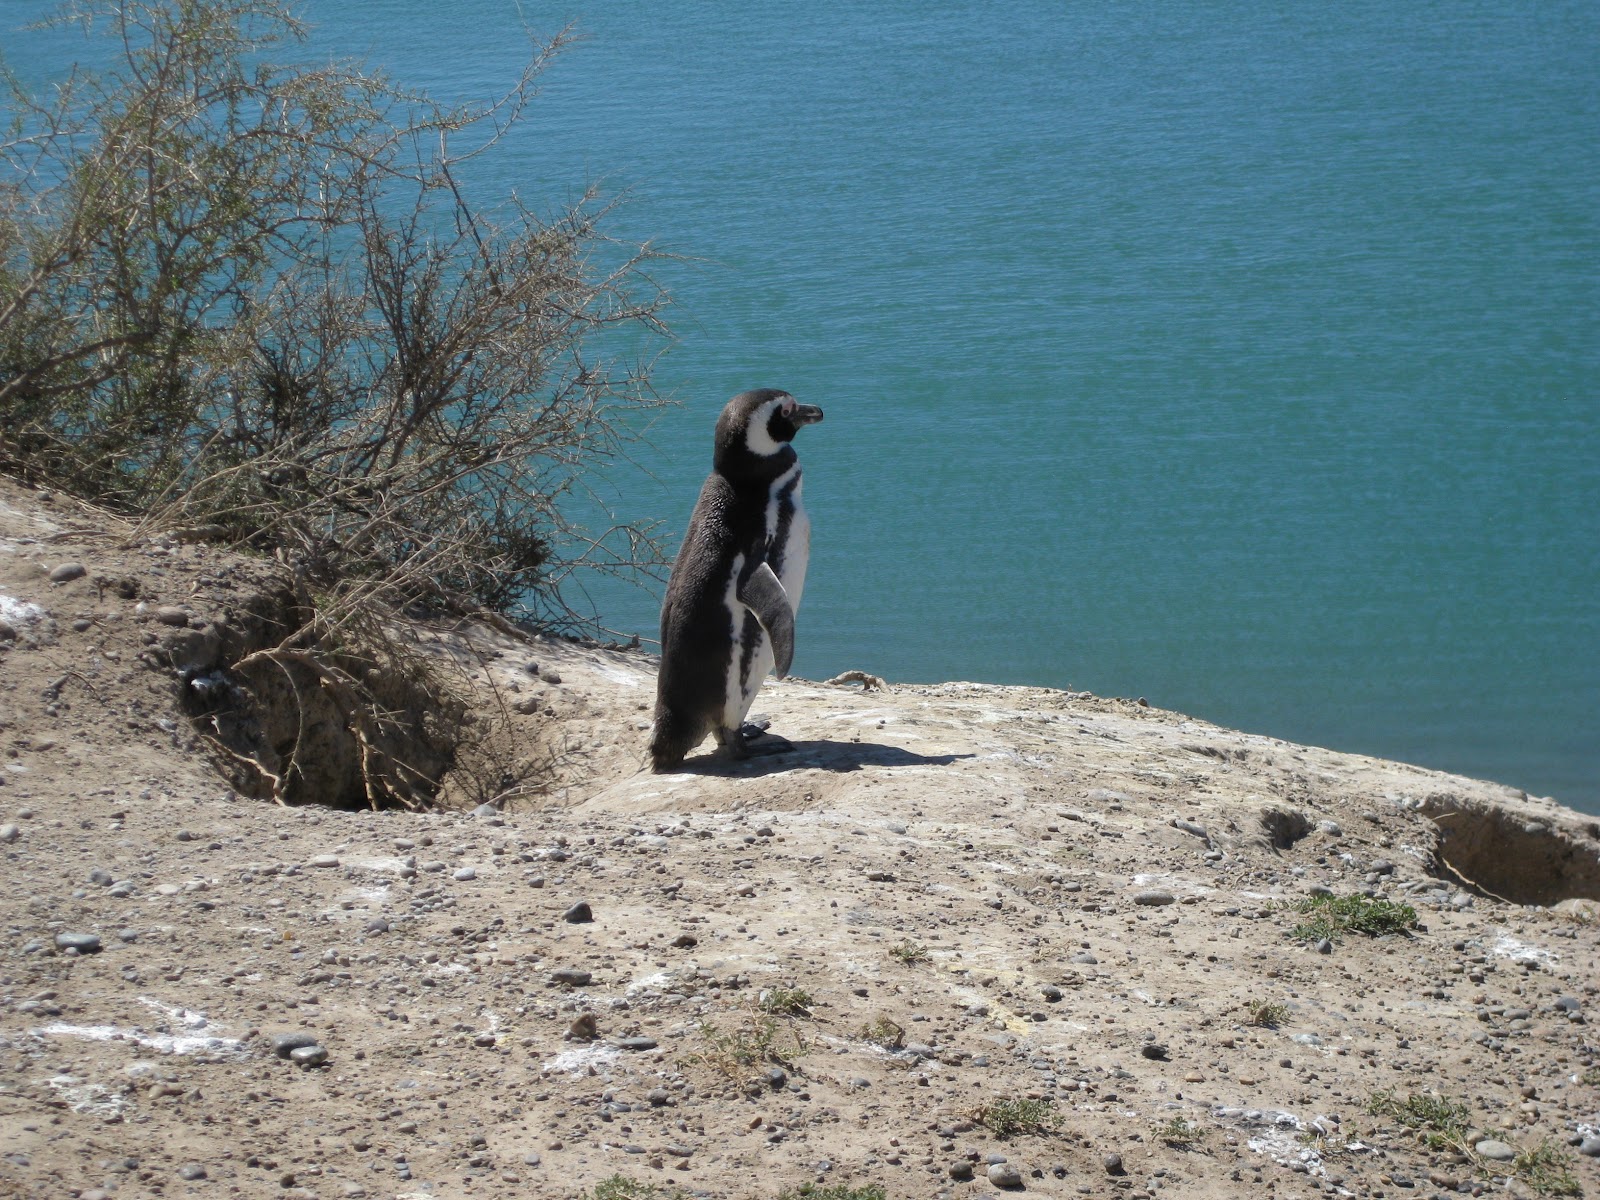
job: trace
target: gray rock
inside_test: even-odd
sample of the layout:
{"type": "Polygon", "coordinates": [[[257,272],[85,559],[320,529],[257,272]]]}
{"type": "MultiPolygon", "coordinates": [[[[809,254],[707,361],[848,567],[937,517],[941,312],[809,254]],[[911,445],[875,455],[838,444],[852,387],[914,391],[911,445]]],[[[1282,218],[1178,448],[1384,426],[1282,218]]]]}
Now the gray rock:
{"type": "Polygon", "coordinates": [[[92,884],[105,887],[110,886],[115,880],[111,873],[101,868],[96,868],[89,871],[88,880],[92,884]]]}
{"type": "Polygon", "coordinates": [[[1140,1047],[1140,1053],[1145,1058],[1159,1061],[1168,1059],[1168,1049],[1166,1045],[1156,1042],[1146,1043],[1140,1047]]]}
{"type": "Polygon", "coordinates": [[[590,903],[580,900],[563,913],[563,920],[569,923],[586,923],[593,921],[593,915],[590,903]]]}
{"type": "Polygon", "coordinates": [[[19,840],[23,834],[20,827],[14,823],[6,823],[0,826],[0,843],[11,844],[19,840]]]}
{"type": "Polygon", "coordinates": [[[207,1170],[203,1165],[196,1163],[189,1163],[180,1167],[177,1173],[182,1180],[193,1181],[207,1178],[207,1170]]]}
{"type": "Polygon", "coordinates": [[[53,583],[64,583],[84,577],[88,572],[84,564],[76,562],[69,562],[58,565],[49,572],[49,580],[53,583]]]}
{"type": "Polygon", "coordinates": [[[1102,1161],[1104,1168],[1108,1174],[1115,1176],[1123,1175],[1125,1171],[1120,1154],[1113,1152],[1108,1152],[1102,1155],[1102,1161]]]}
{"type": "Polygon", "coordinates": [[[1097,957],[1088,951],[1082,951],[1071,956],[1069,961],[1073,963],[1091,965],[1099,963],[1097,957]]]}
{"type": "Polygon", "coordinates": [[[1162,889],[1146,889],[1137,892],[1133,898],[1135,904],[1143,906],[1161,906],[1170,905],[1176,902],[1175,894],[1162,889]]]}
{"type": "Polygon", "coordinates": [[[1600,1157],[1600,1135],[1589,1135],[1581,1140],[1577,1148],[1580,1155],[1591,1157],[1600,1157]]]}
{"type": "Polygon", "coordinates": [[[183,627],[188,625],[190,613],[184,607],[167,605],[158,607],[155,614],[158,622],[165,625],[176,627],[183,627]]]}
{"type": "Polygon", "coordinates": [[[291,1050],[289,1054],[290,1060],[299,1066],[306,1068],[320,1065],[328,1060],[328,1050],[319,1044],[314,1043],[297,1047],[291,1050]]]}
{"type": "Polygon", "coordinates": [[[1020,1171],[1015,1165],[1008,1162],[993,1163],[988,1167],[987,1176],[990,1183],[998,1187],[1007,1188],[1019,1188],[1022,1184],[1022,1176],[1020,1171]]]}
{"type": "Polygon", "coordinates": [[[366,924],[366,931],[370,933],[385,933],[390,931],[391,927],[390,922],[385,918],[380,916],[370,919],[366,924]]]}
{"type": "Polygon", "coordinates": [[[640,1037],[627,1037],[617,1039],[614,1044],[620,1049],[628,1051],[639,1052],[655,1049],[659,1043],[653,1038],[638,1036],[640,1037]]]}
{"type": "Polygon", "coordinates": [[[273,1035],[270,1040],[272,1051],[279,1058],[288,1059],[294,1050],[317,1046],[318,1042],[315,1035],[305,1031],[296,1031],[273,1035]]]}
{"type": "Polygon", "coordinates": [[[592,973],[586,970],[575,968],[561,968],[551,972],[550,979],[552,983],[576,987],[586,986],[592,982],[592,973]]]}
{"type": "Polygon", "coordinates": [[[973,1164],[965,1159],[954,1161],[946,1170],[949,1177],[958,1181],[967,1181],[973,1178],[974,1171],[973,1164]]]}
{"type": "Polygon", "coordinates": [[[1333,943],[1328,938],[1318,939],[1314,946],[1315,951],[1320,954],[1331,954],[1333,947],[1333,943]]]}
{"type": "Polygon", "coordinates": [[[1484,1139],[1475,1144],[1475,1150],[1481,1157],[1494,1161],[1513,1161],[1517,1156],[1516,1148],[1496,1139],[1484,1139]]]}
{"type": "Polygon", "coordinates": [[[472,817],[484,818],[495,817],[499,816],[499,809],[492,803],[486,802],[471,810],[472,817]]]}
{"type": "Polygon", "coordinates": [[[125,943],[131,944],[136,942],[139,936],[139,930],[130,927],[122,929],[118,932],[118,936],[121,941],[125,943]]]}
{"type": "Polygon", "coordinates": [[[101,949],[101,938],[98,934],[62,932],[55,935],[55,944],[59,949],[75,951],[80,954],[89,954],[98,953],[101,949]]]}
{"type": "Polygon", "coordinates": [[[335,854],[321,854],[313,857],[305,864],[309,867],[324,868],[334,868],[340,865],[340,859],[335,854]]]}
{"type": "Polygon", "coordinates": [[[460,882],[471,881],[476,879],[476,873],[474,868],[468,866],[464,866],[455,870],[452,875],[453,880],[460,882]]]}

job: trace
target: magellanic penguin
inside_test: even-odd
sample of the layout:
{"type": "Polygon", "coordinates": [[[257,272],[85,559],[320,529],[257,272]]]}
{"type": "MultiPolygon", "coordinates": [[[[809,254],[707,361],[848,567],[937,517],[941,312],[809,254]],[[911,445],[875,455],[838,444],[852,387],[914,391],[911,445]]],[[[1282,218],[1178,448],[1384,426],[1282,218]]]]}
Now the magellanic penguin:
{"type": "Polygon", "coordinates": [[[801,502],[801,468],[791,441],[801,427],[823,420],[823,411],[779,390],[762,389],[739,393],[727,403],[716,424],[713,469],[701,491],[670,576],[661,618],[662,653],[650,754],[655,771],[671,770],[710,733],[727,753],[742,757],[759,731],[745,731],[744,720],[768,670],[783,678],[792,663],[795,623],[808,561],[811,528],[801,502]]]}

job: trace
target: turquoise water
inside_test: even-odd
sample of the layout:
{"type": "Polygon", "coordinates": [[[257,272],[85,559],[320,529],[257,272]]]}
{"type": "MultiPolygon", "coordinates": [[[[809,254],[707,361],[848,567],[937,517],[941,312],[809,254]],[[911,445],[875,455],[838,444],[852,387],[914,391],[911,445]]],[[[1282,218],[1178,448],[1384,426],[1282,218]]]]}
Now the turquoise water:
{"type": "MultiPolygon", "coordinates": [[[[587,12],[526,3],[308,0],[319,51],[363,55],[443,97],[481,97],[512,77],[526,44],[521,21],[547,33],[572,13],[587,40],[552,66],[532,116],[470,179],[478,198],[564,199],[595,178],[632,194],[614,229],[692,258],[659,270],[679,301],[656,383],[683,403],[654,425],[638,471],[616,471],[601,492],[621,517],[662,519],[674,544],[708,463],[711,423],[726,396],[749,386],[783,386],[829,414],[800,440],[816,537],[795,671],[816,678],[855,666],[903,681],[966,678],[1126,694],[1239,728],[1493,778],[1600,813],[1600,10],[1585,0],[1313,6],[991,3],[814,3],[788,12],[716,1],[685,7],[616,0],[587,12]]],[[[657,593],[602,587],[591,598],[612,629],[652,635],[657,593]]]]}

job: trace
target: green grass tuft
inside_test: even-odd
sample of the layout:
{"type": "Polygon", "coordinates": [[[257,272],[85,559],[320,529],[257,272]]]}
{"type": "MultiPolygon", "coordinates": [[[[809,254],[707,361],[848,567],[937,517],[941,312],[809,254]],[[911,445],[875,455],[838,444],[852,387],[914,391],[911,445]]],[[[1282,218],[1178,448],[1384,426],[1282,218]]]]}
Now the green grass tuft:
{"type": "Polygon", "coordinates": [[[1339,896],[1319,895],[1302,899],[1292,906],[1292,910],[1310,917],[1290,931],[1292,936],[1302,941],[1339,940],[1345,933],[1354,932],[1376,937],[1404,933],[1418,926],[1417,912],[1410,906],[1359,895],[1339,896]]]}
{"type": "Polygon", "coordinates": [[[931,956],[926,947],[911,941],[907,939],[889,949],[889,955],[906,965],[913,965],[931,961],[931,956]]]}
{"type": "Polygon", "coordinates": [[[1051,1101],[1043,1100],[1002,1098],[984,1103],[975,1114],[975,1118],[999,1138],[1008,1138],[1022,1134],[1044,1134],[1052,1132],[1059,1126],[1060,1116],[1055,1112],[1051,1101]]]}
{"type": "Polygon", "coordinates": [[[1413,1094],[1401,1101],[1391,1092],[1376,1092],[1368,1101],[1367,1112],[1375,1116],[1388,1117],[1417,1132],[1422,1141],[1432,1149],[1439,1150],[1454,1149],[1466,1151],[1471,1113],[1469,1105],[1435,1094],[1413,1094]]]}
{"type": "Polygon", "coordinates": [[[1276,1029],[1288,1019],[1289,1011],[1286,1005],[1279,1002],[1256,999],[1246,1002],[1247,1024],[1262,1028],[1276,1029]]]}

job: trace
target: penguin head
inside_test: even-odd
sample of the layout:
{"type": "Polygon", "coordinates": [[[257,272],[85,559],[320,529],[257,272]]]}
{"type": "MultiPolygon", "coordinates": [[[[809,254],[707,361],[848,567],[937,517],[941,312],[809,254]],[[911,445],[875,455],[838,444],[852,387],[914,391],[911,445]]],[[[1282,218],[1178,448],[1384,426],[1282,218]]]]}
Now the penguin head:
{"type": "Polygon", "coordinates": [[[759,389],[740,393],[728,402],[718,420],[715,441],[715,467],[725,475],[766,475],[781,471],[794,461],[795,455],[790,443],[800,428],[824,419],[821,408],[800,403],[789,393],[772,389],[759,389]]]}

